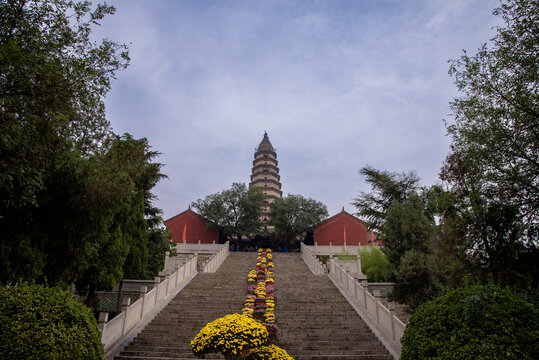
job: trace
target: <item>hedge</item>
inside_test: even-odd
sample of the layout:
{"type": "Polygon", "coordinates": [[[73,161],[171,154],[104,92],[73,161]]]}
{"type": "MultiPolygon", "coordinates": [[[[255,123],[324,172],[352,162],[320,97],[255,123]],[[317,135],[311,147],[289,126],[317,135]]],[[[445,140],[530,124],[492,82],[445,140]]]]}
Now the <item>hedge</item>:
{"type": "Polygon", "coordinates": [[[512,294],[509,290],[492,285],[477,285],[450,291],[443,296],[421,305],[410,319],[402,340],[402,359],[539,359],[539,312],[537,307],[512,294]]]}
{"type": "Polygon", "coordinates": [[[95,318],[88,308],[70,296],[69,292],[58,288],[25,284],[8,288],[0,287],[0,359],[7,359],[97,359],[104,359],[104,350],[100,341],[101,337],[95,318]]]}

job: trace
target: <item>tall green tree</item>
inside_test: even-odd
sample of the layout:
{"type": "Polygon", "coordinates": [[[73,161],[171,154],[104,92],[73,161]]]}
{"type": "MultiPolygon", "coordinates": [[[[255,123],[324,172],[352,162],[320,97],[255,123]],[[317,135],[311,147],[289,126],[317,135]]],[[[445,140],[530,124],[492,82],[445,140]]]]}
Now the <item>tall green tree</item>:
{"type": "Polygon", "coordinates": [[[437,234],[435,220],[438,209],[435,205],[439,203],[430,197],[439,194],[419,186],[420,178],[413,172],[399,174],[386,171],[380,171],[366,166],[360,172],[365,175],[373,190],[371,193],[362,193],[355,199],[353,204],[359,209],[358,215],[368,218],[370,228],[376,229],[383,242],[383,250],[389,263],[388,278],[396,283],[391,297],[399,302],[409,305],[412,310],[422,303],[440,294],[443,289],[440,283],[439,269],[434,265],[436,258],[433,249],[437,234]]]}
{"type": "Polygon", "coordinates": [[[257,233],[262,226],[260,219],[262,202],[265,196],[260,188],[254,186],[248,187],[243,183],[233,183],[231,188],[218,193],[209,195],[204,199],[199,199],[192,203],[192,207],[196,209],[200,215],[209,220],[208,227],[220,230],[226,236],[236,236],[239,242],[243,235],[248,235],[257,233]]]}
{"type": "Polygon", "coordinates": [[[438,276],[443,284],[449,287],[455,287],[464,285],[464,280],[471,272],[468,250],[466,244],[465,237],[462,231],[463,227],[463,220],[459,215],[456,202],[453,193],[445,189],[440,185],[434,185],[428,189],[428,210],[434,215],[436,222],[434,229],[434,235],[430,245],[435,260],[438,276]]]}
{"type": "MultiPolygon", "coordinates": [[[[161,226],[160,210],[154,207],[152,189],[163,176],[160,172],[161,165],[152,161],[158,154],[151,151],[145,139],[135,140],[127,134],[120,138],[113,133],[105,117],[104,98],[117,72],[128,65],[129,59],[126,46],[107,40],[98,43],[90,40],[91,31],[104,16],[114,14],[115,8],[100,4],[92,8],[89,1],[37,0],[9,0],[0,3],[0,282],[11,283],[24,279],[66,286],[75,282],[96,288],[110,288],[125,274],[148,276],[148,248],[160,249],[147,244],[152,239],[163,246],[163,237],[157,235],[161,226]]],[[[153,252],[152,259],[159,257],[153,252]]]]}
{"type": "Polygon", "coordinates": [[[4,209],[29,204],[35,204],[37,194],[43,187],[49,164],[58,147],[62,147],[65,139],[70,139],[70,149],[78,149],[83,155],[99,151],[103,141],[110,135],[110,128],[105,116],[103,100],[111,85],[111,80],[117,71],[126,67],[129,61],[126,46],[106,40],[100,43],[90,41],[91,30],[105,15],[114,13],[114,7],[99,4],[92,12],[88,1],[78,2],[55,0],[11,0],[0,2],[0,103],[0,146],[1,155],[0,188],[2,215],[6,215],[4,209]]]}
{"type": "Polygon", "coordinates": [[[407,304],[413,309],[422,303],[431,299],[441,294],[442,288],[439,283],[435,266],[431,246],[434,233],[434,224],[426,215],[423,199],[413,192],[404,203],[395,201],[390,207],[386,215],[386,220],[382,229],[382,237],[384,244],[384,251],[388,259],[392,273],[391,277],[395,282],[395,286],[391,296],[399,302],[407,304]]]}
{"type": "Polygon", "coordinates": [[[446,124],[452,140],[451,151],[442,169],[441,177],[454,196],[461,225],[460,229],[473,265],[485,278],[492,277],[503,284],[514,285],[526,276],[526,268],[537,268],[532,264],[523,265],[527,259],[536,257],[539,234],[539,130],[539,63],[539,2],[530,0],[501,1],[501,6],[493,12],[505,22],[497,30],[496,36],[481,47],[475,55],[464,54],[452,62],[450,70],[460,94],[451,104],[454,119],[446,124]]]}
{"type": "Polygon", "coordinates": [[[419,252],[426,253],[430,251],[430,243],[433,233],[433,224],[426,216],[423,204],[420,198],[417,194],[412,194],[404,203],[394,202],[390,207],[386,215],[386,220],[382,229],[382,237],[384,245],[384,251],[390,263],[394,268],[398,268],[401,258],[408,250],[415,250],[419,252]]]}
{"type": "Polygon", "coordinates": [[[404,173],[398,173],[378,170],[368,166],[360,169],[360,174],[365,176],[365,180],[371,185],[372,191],[368,192],[362,192],[354,199],[352,203],[358,210],[357,215],[366,220],[369,228],[380,233],[385,222],[385,218],[389,208],[395,201],[402,203],[406,200],[411,193],[419,190],[419,178],[414,172],[404,173]]]}
{"type": "MultiPolygon", "coordinates": [[[[134,139],[131,135],[126,134],[121,137],[116,137],[106,154],[99,158],[100,168],[96,178],[102,178],[103,187],[110,191],[106,194],[112,198],[101,198],[101,202],[113,200],[103,210],[102,214],[107,214],[108,221],[101,230],[100,245],[88,260],[88,266],[76,283],[78,288],[88,290],[90,294],[88,298],[90,305],[95,291],[101,289],[109,290],[113,287],[123,278],[148,278],[148,254],[149,242],[156,227],[156,217],[159,213],[158,209],[153,208],[151,190],[159,180],[165,176],[160,173],[161,164],[152,161],[158,153],[151,151],[146,139],[134,139]]],[[[160,255],[164,258],[164,253],[169,248],[163,248],[160,255]]]]}
{"type": "Polygon", "coordinates": [[[329,216],[325,205],[318,201],[298,195],[289,194],[288,197],[276,199],[270,206],[270,219],[269,224],[275,227],[275,233],[278,238],[284,240],[284,245],[289,246],[294,244],[298,237],[304,238],[307,233],[317,224],[329,216]]]}
{"type": "Polygon", "coordinates": [[[76,2],[55,0],[12,0],[0,2],[0,265],[0,278],[2,282],[14,282],[20,278],[33,279],[47,279],[53,283],[69,283],[79,271],[86,266],[86,260],[100,245],[100,230],[108,221],[105,216],[97,215],[89,209],[102,210],[97,201],[101,187],[92,188],[98,193],[91,193],[95,170],[93,157],[106,151],[106,143],[112,133],[105,117],[103,100],[117,71],[126,67],[129,60],[125,46],[109,41],[94,43],[90,41],[91,30],[104,16],[114,13],[114,7],[99,5],[91,11],[89,2],[76,2]]]}

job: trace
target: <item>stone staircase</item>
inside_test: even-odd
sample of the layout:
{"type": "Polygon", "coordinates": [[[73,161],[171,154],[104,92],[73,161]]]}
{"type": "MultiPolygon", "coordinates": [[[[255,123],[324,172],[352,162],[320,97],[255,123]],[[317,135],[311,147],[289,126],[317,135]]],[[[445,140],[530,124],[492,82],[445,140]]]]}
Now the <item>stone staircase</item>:
{"type": "Polygon", "coordinates": [[[389,352],[385,349],[372,332],[326,275],[313,275],[298,253],[274,253],[275,275],[275,284],[277,300],[275,313],[279,329],[279,345],[287,351],[295,360],[314,359],[385,359],[389,360],[393,359],[389,352]]]}
{"type": "MultiPolygon", "coordinates": [[[[312,275],[299,254],[287,253],[274,253],[276,294],[277,298],[276,317],[279,328],[279,345],[297,360],[312,359],[392,359],[387,350],[382,346],[346,300],[325,275],[312,275]]],[[[244,297],[247,292],[247,274],[256,264],[256,253],[231,253],[216,273],[204,273],[199,275],[166,306],[114,359],[128,359],[177,360],[194,358],[190,348],[190,342],[203,326],[219,317],[232,313],[241,313],[244,297]]],[[[207,354],[205,359],[223,359],[219,354],[207,354]]]]}
{"type": "MultiPolygon", "coordinates": [[[[190,348],[190,342],[195,336],[207,323],[225,315],[233,313],[241,313],[244,298],[247,293],[247,273],[256,265],[256,253],[231,253],[216,273],[201,273],[169,303],[136,337],[133,342],[126,346],[115,359],[157,359],[161,360],[176,359],[191,359],[195,358],[190,348]]],[[[224,358],[219,355],[209,354],[206,359],[217,359],[224,358]]]]}

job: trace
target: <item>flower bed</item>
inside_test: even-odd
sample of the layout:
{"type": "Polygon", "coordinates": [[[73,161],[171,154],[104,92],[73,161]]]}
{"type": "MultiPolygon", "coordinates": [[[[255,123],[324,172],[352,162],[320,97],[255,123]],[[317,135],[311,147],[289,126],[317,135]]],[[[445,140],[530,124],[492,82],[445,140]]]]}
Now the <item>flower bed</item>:
{"type": "Polygon", "coordinates": [[[274,271],[273,257],[271,249],[258,249],[256,268],[250,271],[248,277],[248,292],[244,302],[243,314],[250,317],[263,324],[269,332],[270,339],[277,340],[277,333],[278,327],[275,321],[275,314],[274,271]]]}
{"type": "Polygon", "coordinates": [[[276,346],[278,328],[275,322],[275,315],[274,270],[271,249],[260,249],[258,253],[256,267],[248,273],[248,279],[247,294],[244,301],[243,315],[237,314],[227,315],[207,324],[196,336],[191,342],[191,348],[196,357],[203,357],[206,353],[218,352],[224,355],[226,359],[273,360],[293,360],[286,351],[276,346]]]}

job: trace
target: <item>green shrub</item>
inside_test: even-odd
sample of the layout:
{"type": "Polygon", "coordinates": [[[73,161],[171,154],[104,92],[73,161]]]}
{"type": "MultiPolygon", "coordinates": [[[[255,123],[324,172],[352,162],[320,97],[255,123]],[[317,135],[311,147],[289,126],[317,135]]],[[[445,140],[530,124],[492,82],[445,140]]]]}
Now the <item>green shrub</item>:
{"type": "Polygon", "coordinates": [[[436,275],[434,259],[431,255],[422,253],[415,250],[409,250],[402,256],[401,261],[397,269],[395,270],[394,275],[396,281],[392,292],[390,295],[390,299],[409,306],[413,310],[423,303],[439,296],[443,293],[443,287],[440,283],[436,275]]]}
{"type": "Polygon", "coordinates": [[[539,359],[539,312],[537,308],[514,295],[508,290],[492,285],[479,285],[471,287],[461,288],[451,291],[436,299],[421,305],[410,319],[402,340],[402,352],[401,359],[534,359],[539,359]]]}
{"type": "Polygon", "coordinates": [[[389,262],[383,252],[378,248],[373,246],[368,249],[364,248],[359,252],[361,263],[362,272],[367,276],[368,281],[375,282],[384,282],[388,280],[389,270],[389,262]]]}
{"type": "Polygon", "coordinates": [[[56,288],[34,285],[22,285],[9,288],[0,287],[0,359],[92,359],[104,359],[104,351],[100,341],[101,337],[95,318],[89,309],[71,297],[69,292],[56,288]]]}

